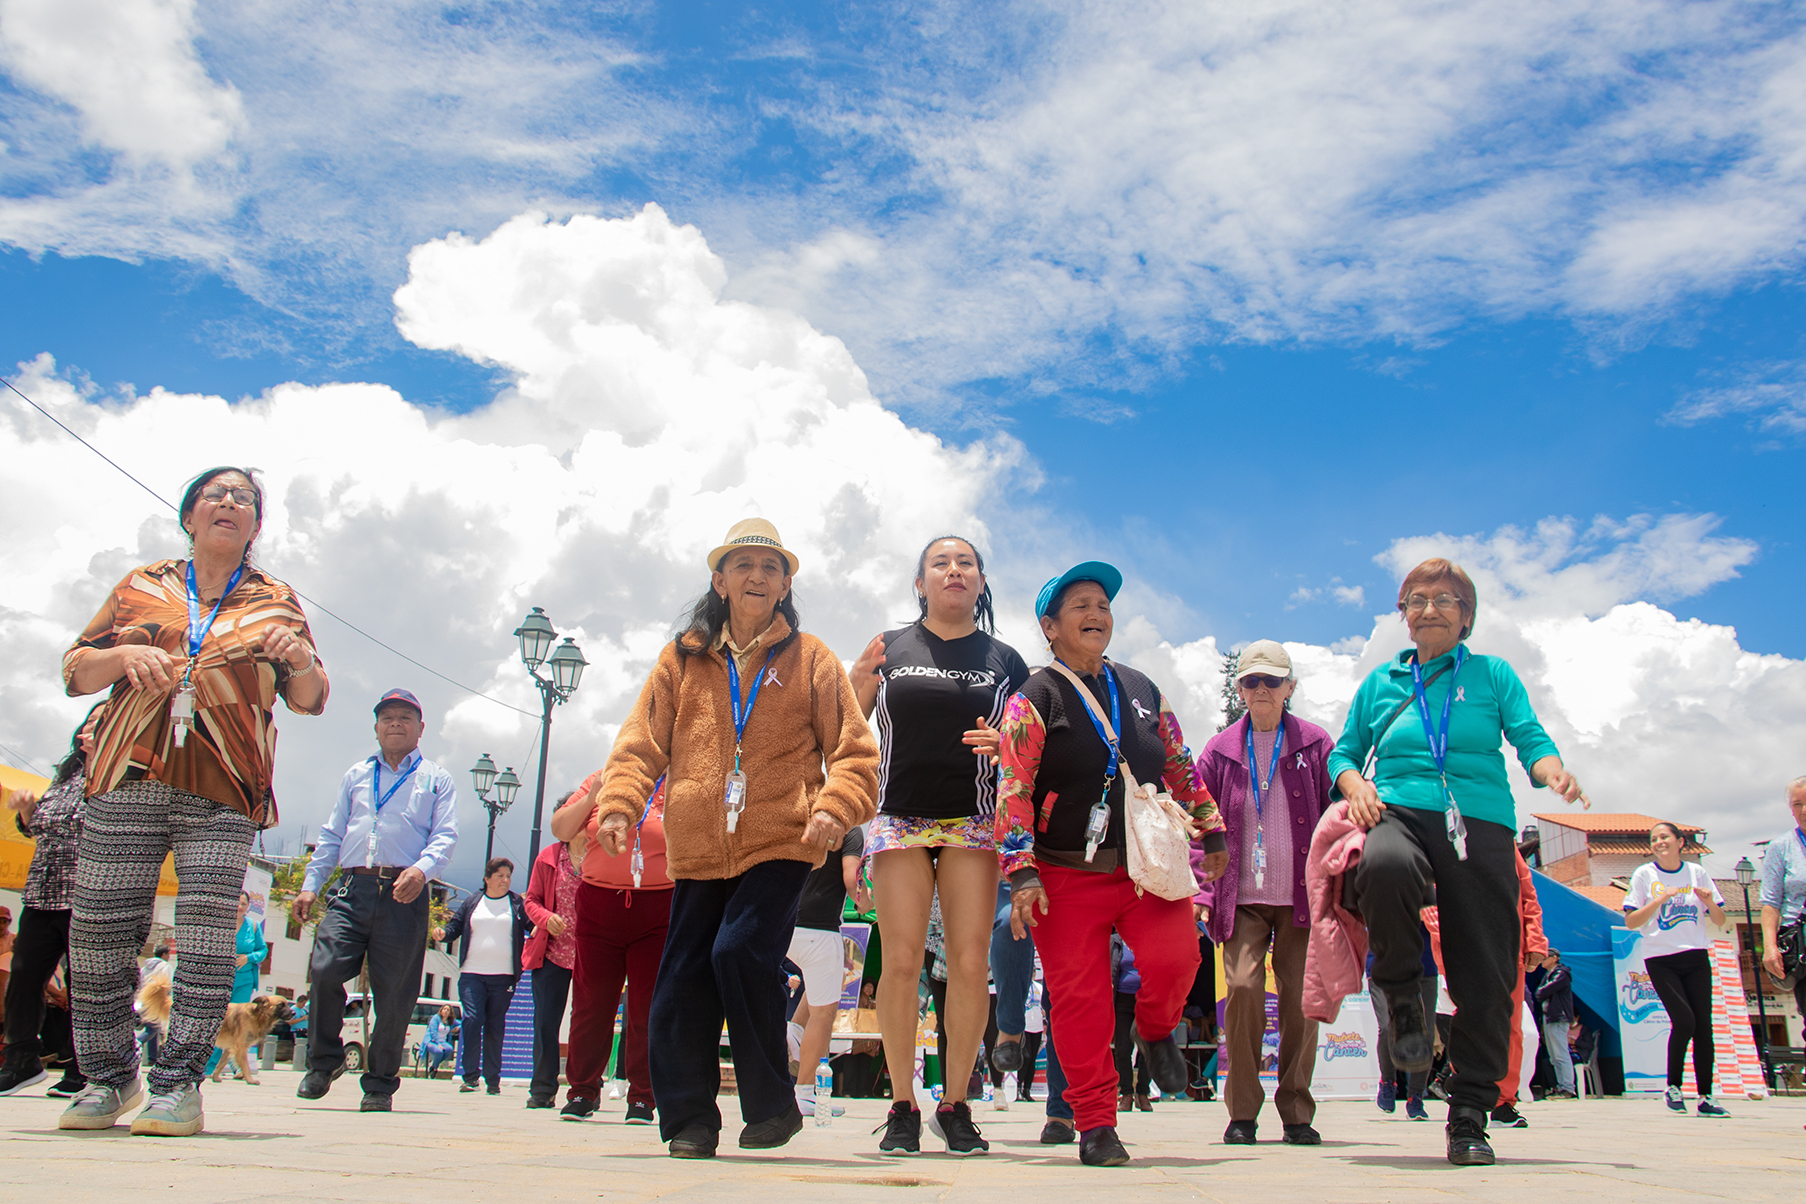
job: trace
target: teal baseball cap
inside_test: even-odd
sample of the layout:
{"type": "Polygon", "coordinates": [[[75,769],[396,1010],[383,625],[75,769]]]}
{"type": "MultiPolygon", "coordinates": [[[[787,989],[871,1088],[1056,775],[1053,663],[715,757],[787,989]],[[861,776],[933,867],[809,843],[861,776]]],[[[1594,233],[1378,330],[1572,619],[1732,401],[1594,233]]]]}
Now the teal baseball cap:
{"type": "Polygon", "coordinates": [[[1038,596],[1035,613],[1038,620],[1044,617],[1053,601],[1067,585],[1079,581],[1093,581],[1101,586],[1110,600],[1114,599],[1122,586],[1122,576],[1119,570],[1107,563],[1099,561],[1087,561],[1074,566],[1062,574],[1051,579],[1043,586],[1038,596]]]}

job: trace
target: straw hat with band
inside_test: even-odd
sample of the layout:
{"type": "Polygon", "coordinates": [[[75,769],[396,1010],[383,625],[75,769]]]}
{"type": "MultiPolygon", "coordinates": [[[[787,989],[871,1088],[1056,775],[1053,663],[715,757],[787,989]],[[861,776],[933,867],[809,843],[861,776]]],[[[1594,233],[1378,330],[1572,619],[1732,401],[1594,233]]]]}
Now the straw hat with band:
{"type": "Polygon", "coordinates": [[[723,544],[713,549],[707,556],[707,568],[712,572],[717,571],[724,557],[733,551],[745,548],[767,548],[777,551],[786,559],[789,575],[795,576],[800,564],[798,557],[784,546],[775,527],[763,518],[750,518],[735,524],[728,533],[723,544]]]}

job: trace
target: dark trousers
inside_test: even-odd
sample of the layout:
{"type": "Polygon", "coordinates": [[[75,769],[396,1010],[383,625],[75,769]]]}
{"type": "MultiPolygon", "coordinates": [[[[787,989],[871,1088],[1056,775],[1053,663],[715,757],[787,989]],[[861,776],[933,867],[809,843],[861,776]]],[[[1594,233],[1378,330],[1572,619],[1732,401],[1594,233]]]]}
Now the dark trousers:
{"type": "Polygon", "coordinates": [[[501,1060],[507,1014],[518,979],[512,975],[461,973],[458,982],[462,1014],[459,1057],[461,1076],[466,1083],[475,1083],[480,1074],[488,1087],[499,1087],[501,1060]]]}
{"type": "MultiPolygon", "coordinates": [[[[46,910],[23,906],[12,952],[11,974],[5,990],[5,1065],[28,1070],[40,1066],[44,1053],[73,1056],[72,1035],[66,1042],[68,1048],[45,1049],[39,1039],[46,1013],[44,990],[67,951],[71,912],[67,910],[46,910]]],[[[69,1032],[66,1018],[60,1032],[69,1032]]]]}
{"type": "Polygon", "coordinates": [[[408,1028],[420,993],[430,905],[425,889],[407,905],[392,898],[393,880],[344,873],[329,894],[327,911],[317,927],[310,959],[311,993],[309,1069],[330,1075],[344,1063],[343,1022],[346,984],[357,980],[360,970],[367,968],[375,1019],[360,1085],[366,1094],[392,1096],[399,1086],[408,1028]]]}
{"type": "Polygon", "coordinates": [[[572,971],[549,960],[532,970],[534,1018],[534,1068],[530,1086],[531,1096],[550,1099],[556,1096],[560,1069],[560,1044],[559,1037],[572,979],[572,971]]]}
{"type": "MultiPolygon", "coordinates": [[[[1407,1098],[1422,1098],[1428,1084],[1429,1072],[1425,1071],[1401,1075],[1391,1058],[1390,1010],[1385,993],[1370,979],[1370,996],[1375,1016],[1377,1031],[1376,1051],[1381,1082],[1391,1082],[1397,1086],[1402,1076],[1404,1092],[1407,1098]]],[[[1438,995],[1438,979],[1434,976],[1425,976],[1420,979],[1419,994],[1426,1026],[1435,1014],[1438,995]]]]}
{"type": "Polygon", "coordinates": [[[1702,1098],[1711,1095],[1715,1054],[1715,1042],[1712,1027],[1713,972],[1708,952],[1702,948],[1673,954],[1646,958],[1645,963],[1651,982],[1669,1017],[1671,1028],[1667,1053],[1667,1082],[1669,1087],[1681,1088],[1687,1047],[1691,1041],[1693,1048],[1696,1090],[1702,1098]]]}
{"type": "Polygon", "coordinates": [[[1371,980],[1394,1000],[1417,999],[1422,975],[1421,908],[1437,904],[1446,980],[1456,1008],[1448,1052],[1454,1069],[1449,1088],[1450,1105],[1487,1112],[1499,1102],[1498,1083],[1507,1073],[1511,1027],[1518,1022],[1512,1004],[1514,982],[1521,981],[1519,889],[1514,831],[1508,826],[1467,818],[1467,861],[1457,860],[1442,813],[1392,806],[1367,836],[1355,880],[1355,902],[1366,923],[1374,958],[1371,980]]]}
{"type": "Polygon", "coordinates": [[[1136,993],[1117,991],[1114,995],[1115,1024],[1112,1039],[1112,1052],[1118,1078],[1118,1092],[1119,1096],[1145,1095],[1149,1093],[1150,1078],[1147,1065],[1137,1057],[1130,1031],[1134,1021],[1136,1002],[1136,993]]]}
{"type": "Polygon", "coordinates": [[[750,1124],[773,1119],[796,1105],[793,1081],[788,1069],[783,963],[791,940],[800,893],[811,867],[800,860],[772,860],[754,866],[735,878],[713,880],[678,879],[673,890],[668,931],[650,1014],[650,1066],[663,1140],[669,1141],[694,1124],[719,1132],[722,1117],[715,1101],[720,1087],[719,1036],[725,1018],[743,1119],[750,1124]]]}
{"type": "Polygon", "coordinates": [[[672,890],[616,890],[584,882],[578,886],[569,1053],[566,1070],[569,1098],[597,1101],[610,1053],[616,1047],[615,1022],[625,984],[627,1003],[616,1076],[628,1080],[628,1103],[655,1104],[649,1065],[648,1025],[653,993],[658,980],[670,914],[672,890]]]}

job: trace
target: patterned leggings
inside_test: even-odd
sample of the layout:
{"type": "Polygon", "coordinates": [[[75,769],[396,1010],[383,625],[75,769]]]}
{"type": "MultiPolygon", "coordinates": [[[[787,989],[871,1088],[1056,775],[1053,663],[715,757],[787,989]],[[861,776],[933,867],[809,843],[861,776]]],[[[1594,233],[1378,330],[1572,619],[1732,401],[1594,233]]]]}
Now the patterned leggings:
{"type": "Polygon", "coordinates": [[[70,940],[72,1022],[80,1067],[90,1081],[122,1087],[138,1075],[138,1048],[133,1029],[133,1004],[138,985],[138,954],[149,933],[162,861],[171,850],[180,886],[175,905],[177,961],[168,1034],[148,1075],[152,1093],[167,1093],[201,1080],[229,999],[236,968],[237,901],[256,828],[250,819],[213,801],[148,780],[130,782],[87,801],[80,841],[70,940]]]}

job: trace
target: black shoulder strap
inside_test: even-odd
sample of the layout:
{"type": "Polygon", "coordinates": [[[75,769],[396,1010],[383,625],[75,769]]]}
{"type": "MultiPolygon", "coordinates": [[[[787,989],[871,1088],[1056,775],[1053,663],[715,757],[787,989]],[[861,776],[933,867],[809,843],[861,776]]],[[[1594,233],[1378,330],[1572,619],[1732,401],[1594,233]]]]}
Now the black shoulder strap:
{"type": "MultiPolygon", "coordinates": [[[[1383,737],[1399,716],[1415,702],[1415,691],[1412,696],[1403,701],[1386,719],[1375,735],[1363,768],[1362,776],[1371,779],[1374,767],[1377,760],[1377,748],[1383,737]]],[[[1436,672],[1425,682],[1425,690],[1450,669],[1451,665],[1446,664],[1436,672]]]]}

